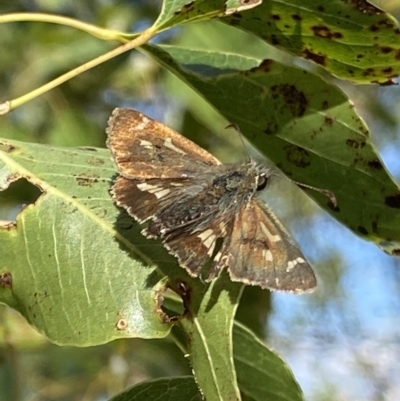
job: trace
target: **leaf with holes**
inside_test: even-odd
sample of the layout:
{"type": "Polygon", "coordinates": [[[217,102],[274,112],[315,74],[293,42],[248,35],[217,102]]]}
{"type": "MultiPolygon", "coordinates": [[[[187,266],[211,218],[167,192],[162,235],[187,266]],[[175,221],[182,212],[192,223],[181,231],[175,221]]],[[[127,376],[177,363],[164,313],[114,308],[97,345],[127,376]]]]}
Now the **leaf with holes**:
{"type": "Polygon", "coordinates": [[[41,194],[34,204],[30,204],[21,210],[15,222],[3,223],[0,227],[0,241],[2,252],[0,267],[0,300],[15,308],[33,325],[55,343],[84,346],[100,344],[118,338],[131,337],[154,338],[165,337],[170,329],[161,310],[163,286],[160,275],[154,268],[141,250],[142,245],[131,238],[140,237],[137,227],[130,218],[115,207],[109,194],[109,190],[115,171],[108,151],[94,148],[78,149],[67,149],[3,140],[0,143],[0,191],[5,191],[14,182],[23,178],[41,190],[41,194]]]}

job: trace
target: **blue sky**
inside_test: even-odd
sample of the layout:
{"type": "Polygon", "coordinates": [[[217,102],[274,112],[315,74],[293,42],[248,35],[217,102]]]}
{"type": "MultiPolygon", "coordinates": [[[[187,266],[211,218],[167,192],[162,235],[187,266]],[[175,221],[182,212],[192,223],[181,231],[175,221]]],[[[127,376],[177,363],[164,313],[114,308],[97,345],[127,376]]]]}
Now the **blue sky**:
{"type": "MultiPolygon", "coordinates": [[[[266,342],[278,351],[290,364],[306,395],[306,400],[318,400],[329,391],[332,400],[387,400],[400,399],[400,387],[398,381],[400,374],[400,259],[386,254],[374,244],[358,237],[324,212],[320,212],[310,219],[303,218],[300,229],[296,223],[294,233],[310,261],[316,263],[316,269],[320,284],[314,294],[301,296],[277,293],[273,295],[274,313],[269,323],[271,336],[266,342]],[[329,282],[329,256],[335,258],[339,257],[343,270],[337,288],[335,282],[329,282]],[[324,258],[328,263],[323,263],[324,258]]],[[[398,141],[392,147],[389,143],[382,151],[382,157],[393,174],[398,176],[400,169],[400,145],[398,141]]]]}

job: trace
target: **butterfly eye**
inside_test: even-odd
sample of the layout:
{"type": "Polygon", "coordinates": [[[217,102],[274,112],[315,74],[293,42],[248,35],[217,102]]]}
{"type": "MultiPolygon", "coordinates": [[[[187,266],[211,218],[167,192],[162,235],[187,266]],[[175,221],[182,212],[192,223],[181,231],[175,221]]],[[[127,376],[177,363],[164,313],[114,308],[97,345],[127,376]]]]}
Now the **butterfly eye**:
{"type": "Polygon", "coordinates": [[[257,189],[255,190],[259,191],[264,190],[262,189],[266,188],[268,181],[268,177],[263,173],[258,176],[258,178],[257,189]]]}

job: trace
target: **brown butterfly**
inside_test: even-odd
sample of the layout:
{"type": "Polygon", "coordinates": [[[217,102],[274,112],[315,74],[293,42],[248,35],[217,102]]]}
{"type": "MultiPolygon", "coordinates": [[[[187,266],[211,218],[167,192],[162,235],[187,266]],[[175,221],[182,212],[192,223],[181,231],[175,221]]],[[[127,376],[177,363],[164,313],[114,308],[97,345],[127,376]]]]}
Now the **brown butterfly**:
{"type": "Polygon", "coordinates": [[[264,189],[272,173],[269,169],[257,166],[254,161],[235,165],[223,165],[212,155],[175,131],[135,110],[116,108],[109,120],[107,145],[112,153],[120,174],[113,187],[112,194],[117,205],[123,208],[140,223],[149,222],[148,227],[141,232],[148,238],[161,238],[168,251],[178,258],[179,264],[186,269],[191,276],[199,276],[205,263],[211,261],[211,267],[206,281],[211,281],[222,269],[227,268],[232,280],[275,290],[282,290],[300,293],[313,289],[317,284],[313,270],[294,241],[272,212],[257,196],[257,192],[264,189]]]}

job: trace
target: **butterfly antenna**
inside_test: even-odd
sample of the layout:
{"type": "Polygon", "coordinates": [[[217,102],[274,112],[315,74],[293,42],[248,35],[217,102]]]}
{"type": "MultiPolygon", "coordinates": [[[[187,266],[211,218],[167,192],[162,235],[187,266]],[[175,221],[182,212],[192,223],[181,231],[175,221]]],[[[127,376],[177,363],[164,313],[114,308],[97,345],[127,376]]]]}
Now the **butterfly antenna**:
{"type": "Polygon", "coordinates": [[[292,182],[301,187],[311,189],[320,193],[326,196],[331,202],[335,209],[337,206],[337,200],[335,194],[330,190],[316,187],[301,183],[294,181],[292,181],[292,182]]]}
{"type": "Polygon", "coordinates": [[[251,157],[248,151],[247,152],[247,148],[243,138],[243,135],[238,124],[233,123],[226,126],[225,129],[232,128],[237,132],[242,143],[244,149],[245,149],[247,157],[249,162],[251,161],[251,157]]]}
{"type": "Polygon", "coordinates": [[[297,186],[313,190],[322,194],[326,196],[332,203],[335,208],[337,207],[337,201],[336,197],[333,192],[327,189],[320,188],[309,185],[299,182],[293,180],[283,175],[273,174],[274,176],[282,178],[297,185],[297,186]]]}

